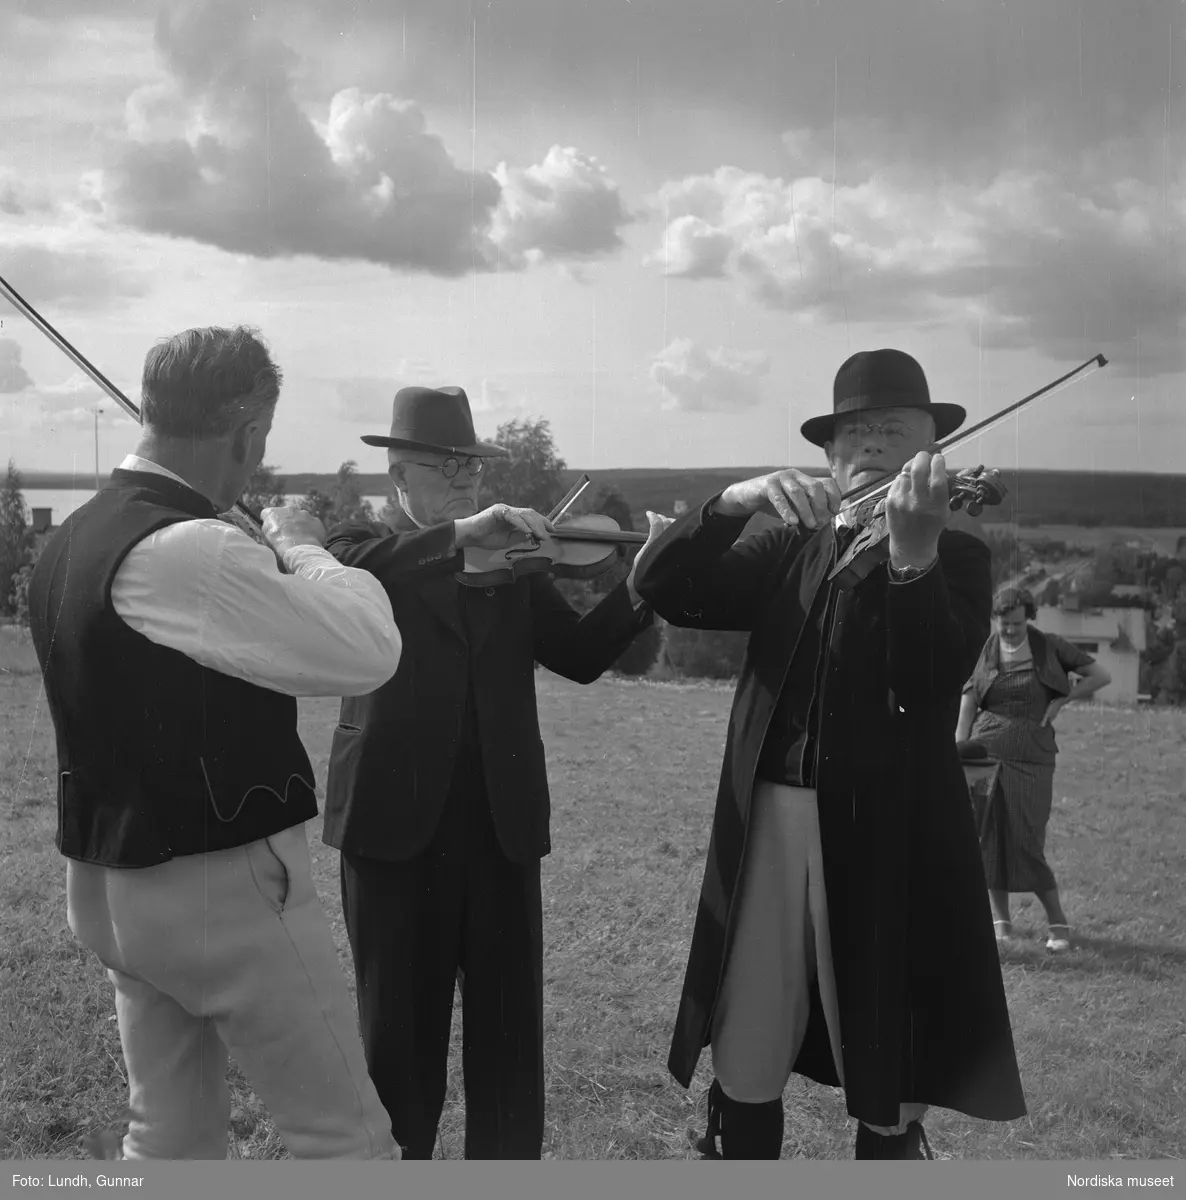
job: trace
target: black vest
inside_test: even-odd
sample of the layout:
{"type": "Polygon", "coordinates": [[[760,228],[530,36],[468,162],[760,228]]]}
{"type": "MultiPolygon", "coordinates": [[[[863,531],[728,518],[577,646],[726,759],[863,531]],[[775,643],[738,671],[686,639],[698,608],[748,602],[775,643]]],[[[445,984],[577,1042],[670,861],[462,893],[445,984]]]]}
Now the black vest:
{"type": "Polygon", "coordinates": [[[217,517],[213,504],[190,488],[157,474],[115,470],[110,484],[70,516],[47,542],[28,585],[30,625],[56,735],[58,759],[58,850],[67,857],[114,867],[147,867],[179,856],[218,851],[255,841],[317,816],[315,776],[297,730],[296,699],[204,667],[182,653],[156,644],[129,627],[111,606],[111,586],[123,559],[136,544],[162,527],[185,520],[217,517]]]}

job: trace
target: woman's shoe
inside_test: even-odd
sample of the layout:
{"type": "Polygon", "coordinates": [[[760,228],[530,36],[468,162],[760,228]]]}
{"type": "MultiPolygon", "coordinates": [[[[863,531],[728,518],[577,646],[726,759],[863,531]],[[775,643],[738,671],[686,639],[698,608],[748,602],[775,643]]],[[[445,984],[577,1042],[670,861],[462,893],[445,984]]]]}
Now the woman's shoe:
{"type": "Polygon", "coordinates": [[[997,942],[1003,942],[1008,940],[1012,935],[1012,928],[1010,920],[994,920],[993,923],[997,942]]]}
{"type": "Polygon", "coordinates": [[[1071,948],[1069,937],[1069,925],[1061,925],[1055,924],[1049,926],[1049,935],[1045,945],[1046,950],[1052,953],[1065,952],[1071,948]]]}

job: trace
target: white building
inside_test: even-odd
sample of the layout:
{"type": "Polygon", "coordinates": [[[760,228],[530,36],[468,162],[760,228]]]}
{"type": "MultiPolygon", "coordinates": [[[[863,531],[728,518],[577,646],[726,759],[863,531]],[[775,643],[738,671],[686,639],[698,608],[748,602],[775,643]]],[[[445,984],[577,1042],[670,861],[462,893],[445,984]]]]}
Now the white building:
{"type": "Polygon", "coordinates": [[[1144,609],[1137,607],[1076,608],[1074,598],[1066,597],[1060,607],[1039,606],[1034,624],[1041,631],[1058,635],[1092,655],[1111,675],[1111,683],[1093,695],[1104,703],[1136,704],[1139,692],[1140,656],[1146,647],[1146,615],[1144,609]]]}

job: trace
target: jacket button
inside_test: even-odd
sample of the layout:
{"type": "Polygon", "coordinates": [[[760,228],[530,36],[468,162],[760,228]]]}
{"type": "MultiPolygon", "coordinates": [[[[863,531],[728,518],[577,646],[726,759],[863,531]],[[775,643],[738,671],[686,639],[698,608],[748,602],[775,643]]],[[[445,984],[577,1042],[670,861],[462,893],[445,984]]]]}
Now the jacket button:
{"type": "Polygon", "coordinates": [[[485,594],[488,596],[494,596],[495,590],[492,586],[488,586],[485,590],[485,594]]]}

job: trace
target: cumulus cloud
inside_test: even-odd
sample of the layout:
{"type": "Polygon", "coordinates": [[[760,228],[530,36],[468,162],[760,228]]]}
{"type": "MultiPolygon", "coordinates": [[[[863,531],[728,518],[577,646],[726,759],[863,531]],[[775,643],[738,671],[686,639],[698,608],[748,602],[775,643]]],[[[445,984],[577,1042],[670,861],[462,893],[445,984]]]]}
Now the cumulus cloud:
{"type": "Polygon", "coordinates": [[[505,261],[516,266],[543,259],[585,258],[617,249],[622,243],[617,229],[631,221],[615,183],[597,159],[580,153],[574,148],[551,147],[542,164],[518,170],[502,162],[493,174],[502,188],[500,202],[493,215],[490,237],[505,261]]]}
{"type": "Polygon", "coordinates": [[[1060,359],[1083,358],[1098,348],[1130,368],[1150,375],[1186,367],[1186,343],[1181,334],[1186,287],[1176,267],[1186,213],[1186,191],[1083,173],[1071,179],[1050,172],[1003,170],[986,185],[948,182],[915,184],[891,171],[874,172],[859,182],[837,187],[817,175],[785,180],[724,166],[713,173],[667,183],[654,201],[668,215],[661,248],[647,260],[679,278],[733,278],[768,307],[844,321],[958,321],[986,345],[1033,347],[1060,359]]]}
{"type": "Polygon", "coordinates": [[[31,185],[26,181],[0,178],[0,213],[10,216],[24,216],[35,213],[48,213],[53,211],[55,206],[43,187],[31,185]]]}
{"type": "Polygon", "coordinates": [[[10,183],[2,183],[0,187],[0,212],[14,216],[24,215],[26,211],[14,185],[10,183]]]}
{"type": "Polygon", "coordinates": [[[70,237],[53,234],[54,245],[48,240],[0,243],[5,276],[29,303],[35,305],[50,302],[72,309],[99,308],[115,298],[144,296],[149,291],[149,279],[141,271],[117,261],[108,253],[70,241],[70,237]]]}
{"type": "MultiPolygon", "coordinates": [[[[21,392],[5,410],[5,422],[13,431],[51,433],[89,431],[94,428],[96,408],[100,408],[99,423],[100,430],[118,427],[127,428],[133,419],[83,373],[77,371],[60,384],[35,386],[21,392]]],[[[136,381],[117,381],[116,385],[127,395],[135,394],[136,381]]]]}
{"type": "Polygon", "coordinates": [[[33,386],[33,381],[21,364],[22,349],[20,343],[11,338],[0,338],[0,393],[9,394],[22,391],[33,386]]]}
{"type": "Polygon", "coordinates": [[[242,5],[229,0],[201,0],[183,9],[162,12],[155,37],[170,79],[133,93],[127,104],[128,144],[104,180],[103,203],[120,219],[143,230],[193,239],[259,257],[304,254],[330,259],[355,259],[446,276],[605,252],[618,246],[617,228],[628,220],[615,187],[597,162],[571,149],[553,147],[542,164],[521,169],[501,164],[494,173],[465,168],[454,161],[441,137],[429,130],[424,112],[410,100],[348,88],[333,95],[324,125],[311,119],[293,92],[295,55],[242,5]]]}
{"type": "Polygon", "coordinates": [[[650,377],[664,395],[664,408],[693,412],[734,412],[754,407],[761,401],[761,379],[769,370],[769,361],[766,355],[733,351],[726,348],[706,349],[687,339],[676,339],[657,355],[650,367],[650,377]]]}
{"type": "Polygon", "coordinates": [[[766,303],[789,310],[824,308],[839,316],[847,302],[849,315],[884,315],[884,304],[892,299],[897,316],[915,315],[929,302],[928,289],[916,281],[943,269],[956,254],[972,249],[967,216],[940,191],[905,189],[875,178],[856,186],[835,189],[818,176],[788,182],[724,165],[710,176],[696,176],[664,185],[659,198],[669,217],[662,251],[648,261],[664,263],[668,274],[693,278],[732,276],[743,279],[766,303]],[[842,294],[842,280],[862,276],[842,294]]]}
{"type": "Polygon", "coordinates": [[[375,377],[371,376],[339,379],[334,382],[338,398],[335,415],[353,424],[364,424],[378,428],[389,426],[392,401],[397,391],[404,387],[417,385],[432,386],[435,381],[435,373],[431,363],[421,357],[405,357],[396,363],[390,376],[375,377]]]}
{"type": "MultiPolygon", "coordinates": [[[[969,152],[999,154],[1020,144],[1001,139],[1001,118],[1025,109],[1028,144],[1062,145],[1114,134],[1132,139],[1142,111],[1164,120],[1169,52],[1180,52],[1181,0],[1145,0],[1120,12],[1115,0],[1046,0],[1041,4],[947,0],[941,4],[879,4],[864,0],[794,3],[771,0],[655,0],[561,5],[555,0],[503,0],[474,5],[473,0],[434,0],[430,3],[343,4],[341,0],[303,0],[292,9],[312,14],[324,57],[338,58],[352,82],[384,91],[395,67],[415,95],[450,106],[467,94],[472,76],[471,37],[476,36],[479,96],[485,113],[522,113],[528,102],[565,110],[630,111],[630,128],[639,109],[645,130],[648,113],[724,109],[730,122],[773,135],[775,114],[795,113],[799,121],[827,131],[830,153],[832,121],[858,109],[883,114],[887,127],[928,144],[928,161],[948,164],[969,152]]],[[[1171,71],[1174,87],[1180,77],[1180,58],[1171,71]]]]}
{"type": "Polygon", "coordinates": [[[688,213],[676,218],[668,224],[664,232],[661,251],[647,261],[662,263],[667,274],[692,279],[724,277],[734,246],[734,241],[729,231],[713,224],[696,214],[688,213]]]}
{"type": "Polygon", "coordinates": [[[472,392],[467,389],[472,411],[476,419],[483,420],[488,424],[492,420],[505,420],[520,417],[526,412],[526,404],[522,397],[511,387],[504,382],[491,378],[483,378],[477,390],[472,392]]]}

